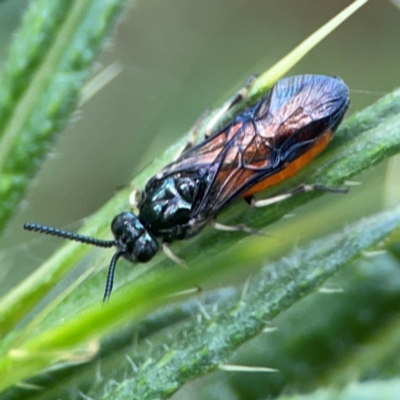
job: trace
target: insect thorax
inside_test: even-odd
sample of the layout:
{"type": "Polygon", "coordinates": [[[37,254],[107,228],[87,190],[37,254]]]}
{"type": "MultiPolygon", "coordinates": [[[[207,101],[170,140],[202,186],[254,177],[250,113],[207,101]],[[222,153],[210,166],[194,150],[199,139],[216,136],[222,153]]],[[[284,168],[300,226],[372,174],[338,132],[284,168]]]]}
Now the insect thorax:
{"type": "Polygon", "coordinates": [[[201,181],[198,177],[186,176],[181,173],[159,179],[156,177],[149,181],[144,192],[139,206],[140,210],[139,217],[148,230],[154,235],[162,238],[168,241],[187,238],[197,233],[202,227],[197,225],[193,219],[193,213],[201,199],[203,190],[201,181]]]}

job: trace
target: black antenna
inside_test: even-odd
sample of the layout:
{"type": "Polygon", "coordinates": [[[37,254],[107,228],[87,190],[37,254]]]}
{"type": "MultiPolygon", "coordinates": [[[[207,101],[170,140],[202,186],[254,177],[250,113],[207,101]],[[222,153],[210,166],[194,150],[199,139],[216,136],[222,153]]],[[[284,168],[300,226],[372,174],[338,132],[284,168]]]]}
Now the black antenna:
{"type": "Polygon", "coordinates": [[[106,283],[105,294],[104,292],[103,302],[105,302],[109,300],[110,295],[113,288],[114,275],[116,264],[119,258],[125,254],[125,252],[121,250],[115,253],[111,260],[108,272],[106,283]]]}
{"type": "MultiPolygon", "coordinates": [[[[37,232],[49,235],[63,238],[78,242],[87,244],[92,245],[97,247],[108,248],[115,246],[117,246],[117,242],[114,240],[104,240],[98,239],[68,231],[44,225],[33,223],[25,223],[24,228],[25,230],[37,232]]],[[[103,303],[104,302],[108,301],[113,287],[114,274],[115,270],[116,264],[119,258],[126,254],[126,251],[122,250],[118,250],[114,255],[111,260],[108,272],[105,291],[103,299],[103,303]]]]}
{"type": "Polygon", "coordinates": [[[24,223],[24,229],[29,231],[33,231],[41,233],[58,237],[65,238],[70,240],[87,244],[92,245],[98,247],[109,248],[117,245],[116,240],[103,240],[94,238],[63,230],[49,226],[33,223],[24,223]]]}

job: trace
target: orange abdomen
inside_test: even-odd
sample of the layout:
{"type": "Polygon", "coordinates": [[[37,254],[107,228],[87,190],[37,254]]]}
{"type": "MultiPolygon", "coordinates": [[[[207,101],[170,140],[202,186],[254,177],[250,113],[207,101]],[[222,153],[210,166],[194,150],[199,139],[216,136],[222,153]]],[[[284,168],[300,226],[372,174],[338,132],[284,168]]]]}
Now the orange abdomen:
{"type": "Polygon", "coordinates": [[[247,197],[259,192],[269,187],[271,187],[296,174],[299,170],[305,166],[324,150],[329,142],[332,136],[333,132],[330,130],[317,140],[313,146],[302,155],[293,161],[287,164],[284,168],[280,170],[276,173],[269,176],[265,179],[259,182],[246,191],[241,197],[247,197]]]}

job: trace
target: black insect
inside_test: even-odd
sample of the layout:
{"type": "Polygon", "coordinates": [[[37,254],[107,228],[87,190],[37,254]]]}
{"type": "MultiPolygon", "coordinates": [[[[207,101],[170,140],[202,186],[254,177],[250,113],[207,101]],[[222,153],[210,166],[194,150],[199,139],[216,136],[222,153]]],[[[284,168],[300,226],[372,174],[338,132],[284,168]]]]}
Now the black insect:
{"type": "Polygon", "coordinates": [[[228,125],[199,144],[189,149],[148,181],[140,199],[138,216],[129,211],[122,212],[112,220],[111,229],[115,239],[110,241],[100,240],[46,226],[30,223],[24,225],[25,229],[57,236],[100,247],[116,246],[117,250],[110,263],[104,299],[108,299],[112,290],[115,267],[120,256],[132,262],[148,262],[159,250],[158,238],[162,240],[165,253],[176,261],[180,261],[169,249],[168,244],[177,239],[186,239],[195,235],[207,224],[212,224],[216,229],[253,231],[245,226],[227,226],[216,223],[215,219],[221,210],[240,197],[257,207],[266,206],[300,192],[315,188],[336,191],[319,185],[303,185],[286,194],[263,200],[255,200],[252,195],[293,175],[324,150],[342,119],[349,105],[349,90],[341,78],[316,75],[301,75],[279,80],[259,101],[233,119],[228,125]]]}

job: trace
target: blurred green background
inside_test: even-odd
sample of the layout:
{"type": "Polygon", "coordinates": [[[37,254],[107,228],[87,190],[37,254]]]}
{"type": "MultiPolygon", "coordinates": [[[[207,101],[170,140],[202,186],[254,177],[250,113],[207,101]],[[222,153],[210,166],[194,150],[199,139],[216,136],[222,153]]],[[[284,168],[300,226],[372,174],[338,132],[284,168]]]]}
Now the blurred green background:
{"type": "MultiPolygon", "coordinates": [[[[99,60],[99,70],[117,61],[122,67],[122,72],[76,112],[76,116],[54,146],[51,154],[34,180],[27,197],[2,240],[0,257],[2,265],[0,274],[2,294],[34,269],[60,244],[59,240],[33,236],[22,231],[22,223],[32,221],[72,229],[78,227],[81,220],[92,213],[113,195],[119,186],[127,184],[135,171],[139,170],[189,129],[198,117],[207,107],[219,104],[241,86],[250,74],[264,70],[273,64],[305,38],[351,2],[343,0],[205,0],[200,1],[170,0],[133,1],[108,47],[99,60]]],[[[352,104],[349,114],[359,110],[400,85],[400,9],[388,0],[372,0],[325,40],[292,70],[290,74],[315,73],[341,76],[350,87],[352,104]]],[[[389,197],[392,202],[398,201],[396,191],[400,185],[397,171],[400,166],[393,161],[388,174],[387,165],[381,165],[363,177],[363,187],[354,189],[346,199],[322,200],[332,205],[326,210],[327,219],[319,224],[342,224],[381,208],[389,197]]],[[[7,58],[7,48],[28,2],[24,0],[0,1],[0,59],[7,58]]],[[[300,229],[290,240],[296,244],[302,234],[300,229]]],[[[305,226],[318,232],[317,226],[305,226]]]]}

